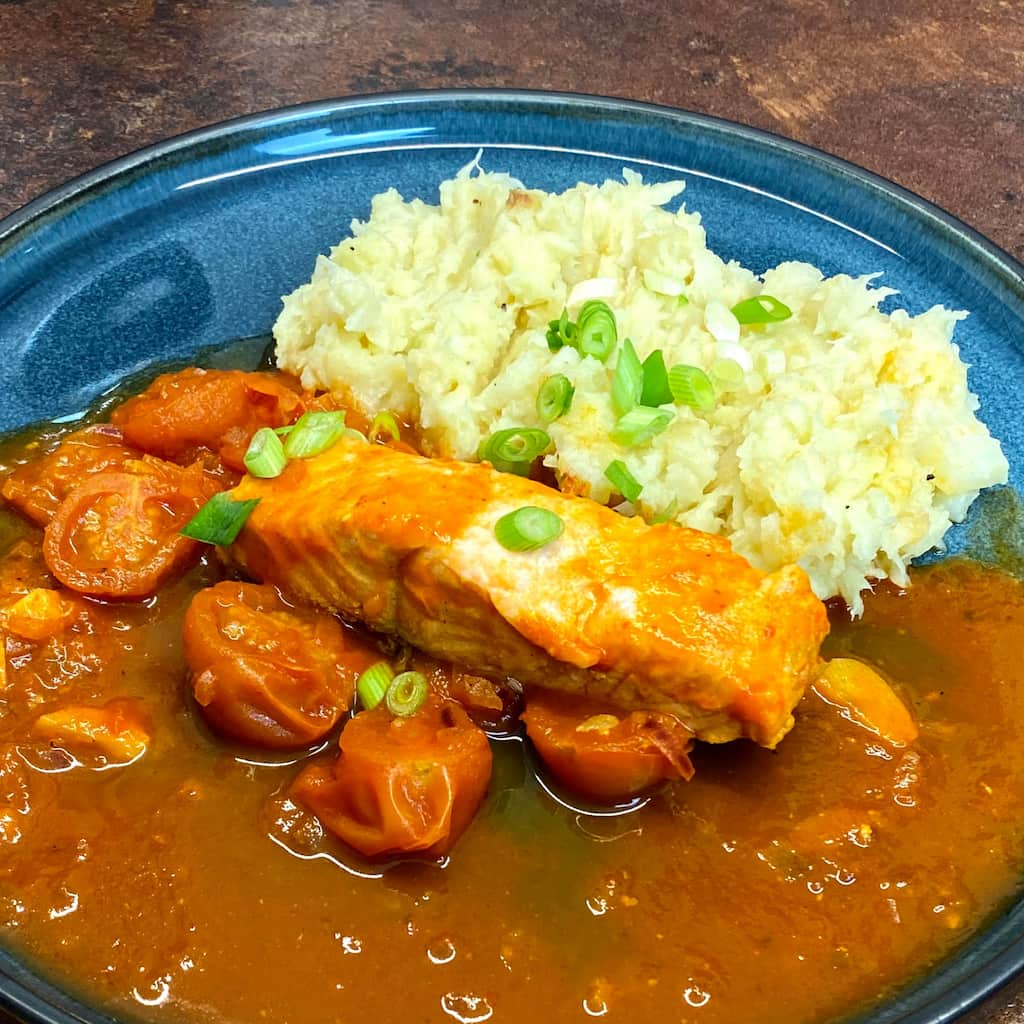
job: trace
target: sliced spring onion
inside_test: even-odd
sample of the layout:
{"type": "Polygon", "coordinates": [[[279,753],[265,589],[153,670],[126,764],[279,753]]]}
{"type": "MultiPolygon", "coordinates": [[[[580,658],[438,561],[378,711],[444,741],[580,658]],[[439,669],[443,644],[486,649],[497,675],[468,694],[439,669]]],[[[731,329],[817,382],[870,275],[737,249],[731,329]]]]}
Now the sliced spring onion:
{"type": "Polygon", "coordinates": [[[537,397],[536,406],[539,417],[544,421],[549,423],[555,421],[568,412],[571,406],[575,389],[568,377],[563,374],[556,374],[546,377],[542,382],[537,397]]]}
{"type": "Polygon", "coordinates": [[[662,350],[654,350],[643,363],[643,385],[640,404],[646,406],[655,407],[672,402],[673,397],[669,388],[666,367],[662,350]]]}
{"type": "Polygon", "coordinates": [[[616,345],[618,339],[616,322],[614,314],[609,306],[601,300],[590,300],[584,303],[579,313],[576,328],[576,336],[573,343],[582,355],[590,355],[602,362],[606,361],[616,345]]]}
{"type": "Polygon", "coordinates": [[[614,297],[618,290],[618,282],[616,278],[607,277],[582,280],[573,286],[566,300],[567,307],[573,307],[593,299],[605,299],[614,297]]]}
{"type": "Polygon", "coordinates": [[[648,290],[660,295],[671,297],[677,297],[683,295],[684,287],[682,281],[662,272],[646,268],[643,273],[643,283],[648,290]]]}
{"type": "Polygon", "coordinates": [[[494,527],[495,536],[499,543],[508,550],[525,552],[539,549],[558,538],[564,530],[564,524],[560,517],[551,511],[535,506],[524,506],[499,518],[494,527]]]}
{"type": "Polygon", "coordinates": [[[360,701],[364,709],[369,710],[377,706],[385,696],[395,674],[387,662],[381,661],[367,669],[359,676],[356,686],[360,701]]]}
{"type": "Polygon", "coordinates": [[[636,479],[622,460],[613,460],[604,471],[604,475],[619,494],[629,502],[636,502],[642,491],[643,487],[636,479]]]}
{"type": "Polygon", "coordinates": [[[706,373],[698,367],[683,365],[677,365],[670,370],[668,376],[669,386],[676,402],[707,412],[715,406],[715,392],[713,383],[706,373]]]}
{"type": "Polygon", "coordinates": [[[274,478],[280,475],[287,463],[282,440],[272,428],[262,427],[254,434],[242,461],[250,475],[259,478],[274,478]]]}
{"type": "Polygon", "coordinates": [[[655,525],[674,522],[678,514],[679,506],[678,499],[674,498],[667,507],[660,512],[654,515],[650,521],[650,525],[655,525]]]}
{"type": "Polygon", "coordinates": [[[385,697],[386,706],[393,716],[407,717],[416,713],[422,706],[428,694],[428,684],[424,675],[416,671],[405,671],[395,676],[388,685],[385,697]]]}
{"type": "Polygon", "coordinates": [[[689,305],[689,299],[683,294],[679,294],[677,304],[680,307],[685,307],[689,305]]]}
{"type": "Polygon", "coordinates": [[[740,331],[740,325],[734,313],[719,300],[712,300],[706,305],[704,320],[706,329],[718,342],[735,343],[739,341],[740,331]]]}
{"type": "Polygon", "coordinates": [[[386,435],[393,441],[401,441],[400,429],[394,414],[387,410],[381,410],[376,413],[371,422],[368,434],[368,440],[372,441],[380,439],[386,435]]]}
{"type": "Polygon", "coordinates": [[[745,377],[743,368],[736,360],[729,358],[721,358],[714,361],[709,368],[711,378],[718,389],[724,391],[734,390],[742,386],[745,377]]]}
{"type": "Polygon", "coordinates": [[[611,390],[612,404],[617,416],[623,416],[640,403],[644,382],[644,374],[642,365],[630,340],[625,339],[621,348],[612,381],[611,390]]]}
{"type": "Polygon", "coordinates": [[[478,451],[478,460],[490,462],[496,470],[527,476],[532,462],[551,445],[550,436],[543,430],[536,428],[507,428],[496,432],[482,442],[478,451]]]}
{"type": "Polygon", "coordinates": [[[256,498],[239,501],[232,498],[228,492],[219,492],[209,499],[180,531],[182,535],[213,545],[224,546],[231,544],[236,538],[260,499],[256,498]]]}
{"type": "Polygon", "coordinates": [[[762,294],[742,301],[733,306],[731,311],[740,324],[759,324],[783,321],[791,317],[792,313],[791,309],[775,297],[762,294]]]}
{"type": "Polygon", "coordinates": [[[567,345],[573,345],[576,332],[576,324],[569,319],[567,309],[564,308],[559,319],[550,321],[546,335],[549,349],[554,352],[567,345]]]}
{"type": "Polygon", "coordinates": [[[332,446],[345,432],[345,411],[307,411],[301,416],[284,440],[284,453],[289,458],[307,458],[319,454],[332,446]]]}
{"type": "Polygon", "coordinates": [[[275,434],[282,438],[286,437],[291,433],[294,428],[295,424],[291,424],[283,426],[274,429],[275,434]]]}
{"type": "Polygon", "coordinates": [[[749,351],[741,343],[719,342],[716,347],[719,358],[734,360],[745,373],[753,371],[754,367],[754,361],[749,351]]]}
{"type": "Polygon", "coordinates": [[[674,412],[667,409],[657,409],[644,406],[637,406],[619,419],[609,435],[614,441],[625,446],[636,446],[644,443],[665,430],[674,417],[674,412]]]}

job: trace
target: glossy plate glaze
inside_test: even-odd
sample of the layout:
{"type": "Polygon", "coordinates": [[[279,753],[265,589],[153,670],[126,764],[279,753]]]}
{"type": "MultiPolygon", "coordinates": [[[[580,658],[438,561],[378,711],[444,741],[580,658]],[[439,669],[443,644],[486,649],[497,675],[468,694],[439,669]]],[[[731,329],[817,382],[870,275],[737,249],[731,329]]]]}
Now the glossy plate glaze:
{"type": "MultiPolygon", "coordinates": [[[[971,311],[956,333],[987,423],[1004,445],[1015,487],[1024,471],[1024,422],[1018,388],[1024,376],[1024,280],[1016,262],[961,223],[910,193],[839,160],[768,134],[707,117],[619,100],[523,92],[434,92],[330,101],[237,120],[153,146],[68,184],[0,222],[0,430],[76,412],[133,371],[239,337],[268,332],[279,308],[279,297],[310,277],[315,256],[344,236],[352,218],[367,216],[371,195],[393,186],[405,196],[435,201],[437,186],[482,149],[485,168],[510,172],[529,186],[555,190],[637,169],[649,180],[686,179],[686,208],[701,212],[712,250],[760,272],[784,260],[809,260],[828,274],[881,272],[883,282],[901,293],[886,302],[918,313],[936,303],[971,311]]],[[[869,1018],[872,1024],[937,1024],[955,1019],[1024,966],[1024,901],[929,979],[869,1018]]],[[[29,1021],[107,1021],[12,958],[0,953],[0,1002],[29,1021]]],[[[975,504],[968,522],[953,532],[951,547],[985,555],[992,521],[1016,502],[997,491],[975,504]]],[[[999,519],[1005,551],[1008,523],[999,519]]]]}

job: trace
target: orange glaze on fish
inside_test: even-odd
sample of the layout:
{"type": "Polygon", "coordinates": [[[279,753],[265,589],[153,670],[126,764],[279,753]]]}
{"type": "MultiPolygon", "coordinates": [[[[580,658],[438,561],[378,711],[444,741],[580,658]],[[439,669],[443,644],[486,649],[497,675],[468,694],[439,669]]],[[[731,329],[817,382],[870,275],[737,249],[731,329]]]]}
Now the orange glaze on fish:
{"type": "Polygon", "coordinates": [[[469,666],[481,674],[608,701],[620,706],[673,712],[702,739],[718,743],[744,736],[771,747],[792,727],[791,710],[821,666],[817,651],[828,629],[825,611],[799,567],[764,575],[734,553],[726,539],[671,525],[649,526],[585,499],[564,495],[535,481],[497,472],[488,465],[432,459],[345,437],[319,457],[290,462],[281,476],[272,480],[245,479],[232,494],[237,499],[261,499],[228,556],[248,573],[293,595],[400,637],[430,654],[469,666]],[[493,524],[503,515],[526,504],[550,509],[565,523],[563,536],[534,553],[509,552],[496,541],[493,524]]]}

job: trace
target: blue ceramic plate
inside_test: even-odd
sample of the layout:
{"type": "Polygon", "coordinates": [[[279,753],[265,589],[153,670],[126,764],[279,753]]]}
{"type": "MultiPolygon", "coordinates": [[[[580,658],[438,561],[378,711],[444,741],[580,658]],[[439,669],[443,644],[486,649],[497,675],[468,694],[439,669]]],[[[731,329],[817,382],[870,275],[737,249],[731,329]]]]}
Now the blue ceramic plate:
{"type": "MultiPolygon", "coordinates": [[[[652,181],[685,177],[687,208],[702,212],[711,248],[759,272],[785,259],[809,260],[828,273],[878,271],[914,314],[936,303],[971,311],[956,333],[989,426],[1004,444],[1015,485],[1024,470],[1024,426],[1016,383],[1024,379],[1024,281],[1014,261],[954,218],[883,179],[806,147],[720,120],[631,102],[565,95],[498,92],[439,92],[326,102],[242,119],[163,143],[107,166],[47,195],[0,223],[0,429],[76,412],[130,372],[231,339],[268,332],[279,308],[279,297],[309,277],[314,258],[346,233],[351,218],[366,216],[371,195],[394,185],[404,196],[435,200],[437,185],[483,148],[485,168],[509,171],[529,185],[551,190],[617,175],[628,165],[652,181]]],[[[937,1024],[951,1020],[999,986],[1024,964],[1024,903],[1015,907],[940,971],[870,1018],[872,1023],[937,1024]]],[[[0,1001],[32,1021],[104,1020],[10,958],[0,955],[0,1001]]],[[[956,549],[984,534],[985,502],[953,536],[956,549]]]]}

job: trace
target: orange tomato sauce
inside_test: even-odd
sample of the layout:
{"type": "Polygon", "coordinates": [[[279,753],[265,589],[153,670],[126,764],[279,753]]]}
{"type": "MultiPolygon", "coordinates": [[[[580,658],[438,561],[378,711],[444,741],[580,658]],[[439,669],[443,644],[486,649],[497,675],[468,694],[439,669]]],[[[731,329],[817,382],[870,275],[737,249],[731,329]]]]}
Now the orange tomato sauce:
{"type": "MultiPolygon", "coordinates": [[[[359,1019],[391,1021],[609,1020],[789,1024],[822,1020],[874,1004],[951,953],[1018,891],[1024,846],[1024,750],[1018,740],[1024,709],[1024,586],[1000,570],[961,560],[915,571],[908,591],[879,587],[856,623],[836,608],[826,655],[860,658],[891,680],[916,719],[920,736],[904,749],[885,742],[809,690],[797,711],[797,725],[774,753],[745,742],[693,748],[694,779],[668,783],[624,813],[596,813],[561,799],[516,726],[491,742],[495,767],[484,803],[454,849],[440,861],[366,861],[337,841],[288,792],[302,767],[333,759],[337,735],[311,752],[273,752],[234,745],[209,731],[193,700],[181,643],[182,620],[193,594],[226,576],[210,554],[147,601],[114,603],[73,597],[52,637],[4,635],[6,679],[0,698],[0,918],[4,943],[89,1002],[143,1020],[272,1021],[293,1024],[359,1019]],[[107,767],[75,762],[34,725],[39,717],[69,706],[97,706],[128,699],[149,738],[144,754],[107,767]]],[[[6,508],[0,510],[0,605],[17,586],[53,586],[40,557],[42,529],[6,508]]],[[[27,435],[8,443],[0,460],[11,466],[33,451],[27,435]]]]}

